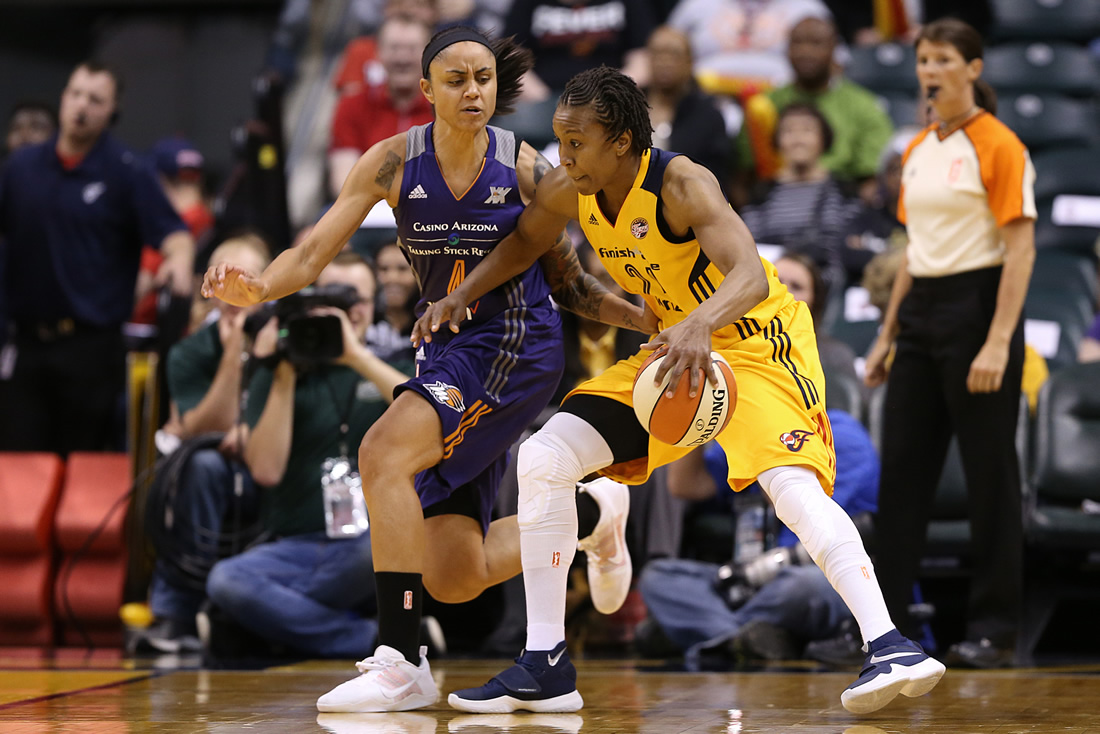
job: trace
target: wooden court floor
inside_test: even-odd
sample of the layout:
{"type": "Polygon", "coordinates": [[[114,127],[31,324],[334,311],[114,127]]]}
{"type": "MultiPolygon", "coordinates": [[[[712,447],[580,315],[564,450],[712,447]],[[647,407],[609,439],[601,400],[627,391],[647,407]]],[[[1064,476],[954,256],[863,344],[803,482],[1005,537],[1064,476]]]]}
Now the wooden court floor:
{"type": "MultiPolygon", "coordinates": [[[[170,667],[100,656],[90,658],[62,655],[46,658],[0,652],[0,734],[153,732],[206,733],[244,732],[434,734],[439,732],[573,734],[643,733],[648,734],[746,734],[760,732],[867,734],[914,732],[933,734],[1056,732],[1067,734],[1100,734],[1100,665],[976,672],[950,670],[932,694],[918,699],[901,698],[875,714],[858,717],[843,711],[838,698],[853,674],[815,671],[801,662],[749,672],[721,673],[668,672],[661,664],[642,661],[581,661],[579,686],[587,705],[577,714],[468,715],[449,709],[444,700],[424,711],[388,714],[318,714],[313,705],[317,696],[356,673],[350,663],[309,662],[249,671],[170,667]]],[[[440,660],[432,666],[442,691],[477,685],[501,669],[502,661],[440,660]]]]}

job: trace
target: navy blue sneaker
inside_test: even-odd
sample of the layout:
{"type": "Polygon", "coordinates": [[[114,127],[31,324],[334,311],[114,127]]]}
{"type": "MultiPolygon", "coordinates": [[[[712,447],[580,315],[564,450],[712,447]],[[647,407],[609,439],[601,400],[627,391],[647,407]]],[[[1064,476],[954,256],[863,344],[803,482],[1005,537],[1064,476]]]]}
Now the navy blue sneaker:
{"type": "Polygon", "coordinates": [[[576,688],[576,668],[570,661],[564,641],[548,651],[523,651],[514,665],[492,679],[482,687],[456,691],[449,695],[448,702],[453,708],[474,713],[508,713],[520,710],[543,713],[574,712],[583,707],[583,700],[576,688]]]}
{"type": "Polygon", "coordinates": [[[909,697],[916,697],[928,693],[938,682],[946,670],[943,664],[925,653],[920,645],[903,636],[895,629],[868,643],[866,661],[858,679],[844,690],[841,696],[842,705],[850,712],[860,714],[876,711],[892,701],[899,693],[909,697]]]}

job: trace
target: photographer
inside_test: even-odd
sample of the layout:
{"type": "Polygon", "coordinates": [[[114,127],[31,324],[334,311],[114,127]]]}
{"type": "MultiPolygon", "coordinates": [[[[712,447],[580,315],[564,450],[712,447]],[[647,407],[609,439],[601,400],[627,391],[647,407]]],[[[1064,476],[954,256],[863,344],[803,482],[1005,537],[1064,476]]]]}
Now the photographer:
{"type": "MultiPolygon", "coordinates": [[[[246,321],[259,307],[244,309],[223,303],[205,326],[173,346],[168,355],[167,376],[171,418],[157,434],[157,446],[161,454],[175,457],[159,468],[154,489],[172,494],[165,508],[172,520],[155,518],[164,525],[150,589],[150,606],[156,622],[131,641],[135,651],[174,653],[199,650],[194,619],[204,596],[205,573],[217,557],[216,539],[221,535],[224,519],[232,506],[238,522],[255,515],[254,489],[247,468],[239,461],[240,442],[248,430],[239,423],[243,356],[247,349],[246,321]],[[225,435],[218,445],[213,443],[219,433],[225,435]]],[[[232,263],[247,267],[265,267],[270,258],[267,242],[255,234],[243,234],[227,239],[211,253],[210,263],[232,263]]]]}
{"type": "MultiPolygon", "coordinates": [[[[734,661],[746,659],[788,659],[800,657],[806,642],[836,636],[843,622],[851,616],[841,597],[834,591],[824,573],[810,559],[790,530],[784,527],[777,537],[777,547],[739,564],[719,565],[686,559],[661,559],[647,564],[638,585],[652,617],[676,647],[684,650],[687,663],[697,665],[701,656],[713,656],[734,661]]],[[[843,411],[827,411],[832,428],[838,468],[833,498],[854,520],[863,534],[862,517],[876,509],[879,463],[869,436],[858,421],[843,411]]],[[[669,466],[668,483],[670,492],[681,499],[701,501],[715,496],[719,481],[726,481],[725,456],[713,442],[669,466]]]]}
{"type": "Polygon", "coordinates": [[[212,602],[233,620],[268,641],[314,657],[362,657],[373,649],[377,628],[374,621],[358,615],[374,596],[370,541],[353,450],[392,399],[393,388],[408,377],[371,353],[364,345],[366,329],[372,321],[376,282],[368,263],[353,252],[343,252],[321,273],[314,293],[307,290],[279,301],[275,317],[258,333],[253,356],[264,362],[251,380],[246,420],[254,428],[242,454],[256,484],[263,488],[265,530],[271,540],[216,564],[207,579],[207,593],[212,602]],[[353,300],[341,302],[338,286],[353,286],[353,300]]]}

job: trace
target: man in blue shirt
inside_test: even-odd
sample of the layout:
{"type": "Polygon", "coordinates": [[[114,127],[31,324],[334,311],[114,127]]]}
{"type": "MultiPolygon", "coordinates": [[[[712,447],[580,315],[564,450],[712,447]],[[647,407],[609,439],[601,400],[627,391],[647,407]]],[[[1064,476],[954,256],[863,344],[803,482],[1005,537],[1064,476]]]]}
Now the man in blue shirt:
{"type": "Polygon", "coordinates": [[[10,337],[0,362],[0,450],[45,450],[61,453],[108,448],[116,443],[115,417],[124,377],[124,350],[120,328],[132,311],[141,245],[158,246],[166,258],[157,275],[157,283],[184,297],[190,294],[194,241],[165,197],[147,164],[107,132],[117,115],[120,86],[117,74],[98,64],[85,61],[74,69],[61,96],[58,134],[45,143],[26,147],[13,154],[0,177],[0,253],[5,261],[3,289],[10,337]]]}

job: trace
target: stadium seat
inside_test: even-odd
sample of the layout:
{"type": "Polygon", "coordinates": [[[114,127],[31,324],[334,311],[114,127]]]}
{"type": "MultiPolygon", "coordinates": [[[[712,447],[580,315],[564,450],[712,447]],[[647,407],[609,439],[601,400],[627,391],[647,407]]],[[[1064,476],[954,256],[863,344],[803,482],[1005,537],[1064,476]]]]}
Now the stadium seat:
{"type": "Polygon", "coordinates": [[[1100,287],[1098,283],[1097,263],[1094,255],[1060,248],[1046,248],[1037,251],[1031,279],[1029,287],[1038,291],[1063,290],[1080,293],[1084,302],[1095,304],[1100,296],[1100,287]]]}
{"type": "Polygon", "coordinates": [[[1036,459],[1032,495],[1025,507],[1026,533],[1029,555],[1028,589],[1022,649],[1030,656],[1057,606],[1063,600],[1083,597],[1100,599],[1100,588],[1082,581],[1081,562],[1100,548],[1100,513],[1085,511],[1084,502],[1100,502],[1100,400],[1100,363],[1073,364],[1053,373],[1040,392],[1037,421],[1036,459]]]}
{"type": "Polygon", "coordinates": [[[1047,349],[1040,348],[1038,344],[1032,343],[1047,361],[1051,372],[1076,362],[1077,349],[1093,318],[1095,301],[1090,298],[1088,292],[1071,288],[1047,288],[1033,282],[1029,288],[1024,307],[1024,314],[1028,322],[1045,322],[1056,324],[1058,331],[1056,344],[1047,349]]]}
{"type": "Polygon", "coordinates": [[[1029,93],[1016,96],[1006,96],[999,101],[997,115],[1028,147],[1034,155],[1041,150],[1060,148],[1086,148],[1096,144],[1099,121],[1094,103],[1056,95],[1045,94],[1039,95],[1029,93]]]}
{"type": "Polygon", "coordinates": [[[61,457],[48,453],[5,453],[0,453],[0,583],[2,602],[0,606],[0,645],[49,645],[53,643],[52,591],[54,566],[52,541],[55,515],[64,467],[61,457]]]}
{"type": "Polygon", "coordinates": [[[129,503],[127,496],[131,487],[131,461],[125,453],[74,453],[69,456],[56,522],[56,539],[62,558],[58,571],[55,593],[55,610],[60,623],[60,643],[66,645],[93,644],[97,646],[121,645],[122,630],[118,612],[122,602],[127,566],[127,551],[123,529],[129,503]]]}
{"type": "Polygon", "coordinates": [[[917,93],[909,91],[889,92],[880,93],[877,98],[896,127],[918,125],[919,111],[917,93]]]}
{"type": "Polygon", "coordinates": [[[862,421],[864,412],[862,385],[848,374],[825,370],[826,394],[826,406],[828,410],[843,410],[858,420],[862,421]]]}
{"type": "Polygon", "coordinates": [[[1065,150],[1051,150],[1034,156],[1033,161],[1036,171],[1035,194],[1036,200],[1051,200],[1058,194],[1071,194],[1093,196],[1100,196],[1100,149],[1096,148],[1065,150]]]}
{"type": "Polygon", "coordinates": [[[1074,41],[1088,41],[1100,35],[1100,3],[1095,0],[992,0],[993,22],[990,35],[997,40],[1022,39],[1056,39],[1074,41]]]}
{"type": "Polygon", "coordinates": [[[991,84],[999,95],[1014,93],[1057,93],[1072,96],[1088,97],[1097,93],[1100,70],[1089,51],[1081,47],[1065,43],[1032,42],[1002,45],[987,50],[984,55],[983,78],[991,84]]]}
{"type": "Polygon", "coordinates": [[[915,97],[919,88],[915,70],[915,52],[912,46],[893,43],[885,43],[866,47],[857,46],[851,49],[851,56],[844,73],[850,80],[876,92],[909,92],[915,97]]]}

